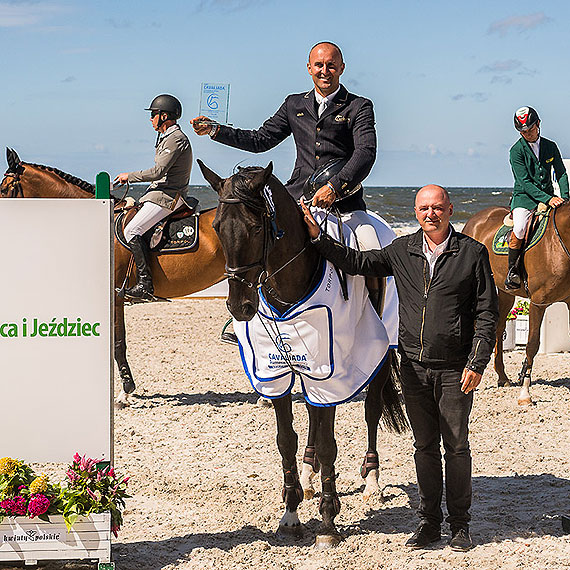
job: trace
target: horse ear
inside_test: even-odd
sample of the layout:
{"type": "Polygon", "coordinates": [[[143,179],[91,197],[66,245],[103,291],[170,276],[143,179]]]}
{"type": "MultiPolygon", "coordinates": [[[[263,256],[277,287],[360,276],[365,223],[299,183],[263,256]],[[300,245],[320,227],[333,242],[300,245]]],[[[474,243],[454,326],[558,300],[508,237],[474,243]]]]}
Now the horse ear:
{"type": "Polygon", "coordinates": [[[6,153],[7,161],[9,168],[9,170],[14,171],[16,170],[19,165],[21,161],[19,157],[15,151],[14,150],[7,147],[6,149],[6,153]]]}
{"type": "Polygon", "coordinates": [[[262,169],[253,176],[250,181],[250,185],[251,189],[259,189],[261,192],[267,184],[272,174],[273,168],[273,164],[271,161],[266,168],[262,169]]]}
{"type": "Polygon", "coordinates": [[[211,170],[199,159],[197,159],[197,162],[203,175],[205,179],[212,187],[218,194],[221,190],[223,182],[223,179],[211,170]]]}

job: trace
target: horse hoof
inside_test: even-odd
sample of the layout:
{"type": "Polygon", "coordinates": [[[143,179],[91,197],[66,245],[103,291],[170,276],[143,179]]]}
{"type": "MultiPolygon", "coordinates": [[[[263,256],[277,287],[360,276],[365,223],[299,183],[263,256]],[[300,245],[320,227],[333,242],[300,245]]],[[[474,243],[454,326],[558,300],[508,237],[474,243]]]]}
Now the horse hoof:
{"type": "Polygon", "coordinates": [[[497,384],[499,388],[500,387],[508,387],[512,386],[512,383],[507,379],[503,379],[505,380],[499,380],[497,384]]]}
{"type": "Polygon", "coordinates": [[[317,535],[314,545],[316,549],[320,550],[324,550],[332,548],[338,546],[343,539],[339,532],[334,534],[326,535],[317,535]]]}
{"type": "Polygon", "coordinates": [[[521,406],[525,406],[534,405],[534,403],[530,397],[526,398],[518,399],[518,405],[521,406]]]}
{"type": "Polygon", "coordinates": [[[130,403],[125,399],[116,399],[114,405],[115,409],[119,410],[129,407],[130,403]]]}
{"type": "Polygon", "coordinates": [[[130,394],[134,392],[136,387],[133,379],[129,378],[130,379],[124,379],[123,382],[123,389],[126,394],[130,394]]]}
{"type": "Polygon", "coordinates": [[[270,399],[262,397],[260,397],[257,401],[256,405],[259,407],[264,408],[268,408],[272,407],[272,403],[270,399]]]}
{"type": "Polygon", "coordinates": [[[303,525],[299,523],[299,524],[291,526],[287,525],[282,525],[280,524],[277,531],[277,535],[288,538],[292,537],[295,538],[302,538],[304,534],[304,529],[303,525]]]}
{"type": "Polygon", "coordinates": [[[315,490],[312,488],[303,488],[304,495],[304,499],[307,500],[311,500],[315,495],[315,490]]]}

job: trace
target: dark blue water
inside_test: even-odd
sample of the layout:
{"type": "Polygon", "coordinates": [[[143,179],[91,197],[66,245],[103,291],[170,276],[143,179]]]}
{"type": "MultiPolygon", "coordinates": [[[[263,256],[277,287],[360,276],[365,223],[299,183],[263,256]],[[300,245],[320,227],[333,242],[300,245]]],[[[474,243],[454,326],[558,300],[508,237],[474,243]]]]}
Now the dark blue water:
{"type": "MultiPolygon", "coordinates": [[[[382,216],[394,229],[411,229],[417,226],[413,210],[414,198],[417,188],[407,187],[365,187],[365,200],[368,208],[382,216]]],[[[447,188],[454,206],[452,222],[460,227],[476,212],[491,206],[508,206],[512,188],[475,188],[451,187],[447,188]]],[[[199,199],[202,209],[213,207],[217,206],[217,195],[211,188],[204,186],[192,186],[189,194],[199,199]]],[[[130,194],[135,198],[141,197],[147,186],[146,184],[136,184],[131,187],[130,194]]],[[[116,189],[113,194],[121,196],[121,189],[116,189]]]]}

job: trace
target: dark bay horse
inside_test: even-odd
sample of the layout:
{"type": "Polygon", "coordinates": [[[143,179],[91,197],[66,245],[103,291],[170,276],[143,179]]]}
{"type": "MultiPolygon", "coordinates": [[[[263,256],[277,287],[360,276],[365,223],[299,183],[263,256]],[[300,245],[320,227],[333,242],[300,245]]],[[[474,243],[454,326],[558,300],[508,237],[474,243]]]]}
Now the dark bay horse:
{"type": "MultiPolygon", "coordinates": [[[[191,252],[165,255],[153,253],[151,263],[156,295],[165,298],[182,297],[204,289],[222,280],[224,276],[225,261],[220,243],[211,225],[216,213],[214,208],[201,213],[199,220],[199,246],[191,252]]],[[[8,168],[0,186],[0,198],[77,198],[90,199],[94,198],[94,185],[51,167],[22,162],[15,151],[7,149],[8,168]]],[[[127,404],[127,395],[135,390],[135,385],[126,355],[127,348],[124,315],[124,299],[115,295],[114,336],[115,340],[114,353],[122,381],[122,392],[118,399],[119,404],[127,404]]],[[[115,239],[114,249],[115,271],[115,283],[122,284],[127,275],[131,253],[115,239]]]]}
{"type": "MultiPolygon", "coordinates": [[[[321,258],[314,248],[308,246],[309,238],[301,210],[282,184],[272,174],[272,163],[265,169],[254,167],[244,168],[229,178],[223,179],[206,167],[198,160],[203,175],[220,197],[214,224],[222,245],[228,265],[226,269],[229,279],[229,294],[227,305],[234,318],[239,321],[249,321],[255,316],[259,306],[258,284],[266,298],[278,312],[282,313],[304,297],[320,276],[321,258]],[[270,210],[263,192],[266,185],[271,189],[274,212],[270,210]]],[[[333,521],[340,509],[340,502],[336,491],[334,463],[338,452],[334,434],[335,406],[315,406],[307,404],[309,419],[309,439],[304,459],[313,465],[320,461],[322,492],[319,508],[322,520],[315,545],[322,549],[338,544],[341,539],[333,521]]],[[[302,531],[296,509],[304,496],[297,469],[296,457],[298,438],[293,428],[292,399],[290,393],[272,400],[277,420],[277,444],[281,456],[284,476],[283,498],[286,505],[285,513],[279,524],[279,531],[294,534],[302,531]]],[[[397,365],[392,353],[369,386],[365,406],[365,417],[368,428],[369,447],[365,460],[365,466],[372,464],[378,469],[376,441],[379,420],[394,431],[401,432],[406,428],[406,421],[394,383],[397,377],[397,365]]]]}
{"type": "Polygon", "coordinates": [[[524,286],[517,290],[506,290],[504,284],[508,267],[507,256],[494,254],[492,250],[493,237],[503,222],[504,217],[509,213],[509,209],[500,207],[489,208],[479,212],[469,219],[462,231],[481,242],[487,247],[499,298],[499,318],[495,351],[495,369],[498,375],[498,386],[508,386],[510,382],[505,372],[503,356],[503,334],[505,329],[507,316],[515,301],[515,296],[530,298],[529,323],[529,334],[526,349],[526,357],[519,376],[522,385],[518,401],[519,405],[527,405],[532,403],[530,391],[532,365],[540,344],[540,327],[547,307],[556,302],[565,302],[570,310],[570,203],[566,202],[551,212],[545,233],[541,240],[524,254],[524,264],[528,278],[527,290],[524,286]]]}

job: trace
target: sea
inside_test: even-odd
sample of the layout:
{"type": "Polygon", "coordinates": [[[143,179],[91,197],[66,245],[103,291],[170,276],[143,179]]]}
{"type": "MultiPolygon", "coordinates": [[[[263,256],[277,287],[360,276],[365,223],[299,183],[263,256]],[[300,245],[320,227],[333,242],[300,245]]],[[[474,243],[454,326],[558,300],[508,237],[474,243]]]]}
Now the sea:
{"type": "MultiPolygon", "coordinates": [[[[372,210],[386,220],[391,227],[399,234],[408,233],[418,228],[413,209],[416,187],[366,186],[364,192],[365,200],[368,209],[372,210]]],[[[447,187],[455,210],[451,222],[459,231],[472,215],[481,210],[493,206],[501,206],[508,207],[513,187],[447,187]]],[[[217,194],[208,186],[192,185],[188,193],[199,200],[202,210],[217,206],[217,194]]],[[[130,187],[129,195],[136,199],[140,197],[147,188],[147,184],[135,184],[130,187]]],[[[112,191],[115,196],[120,197],[124,191],[122,187],[112,191]]]]}

